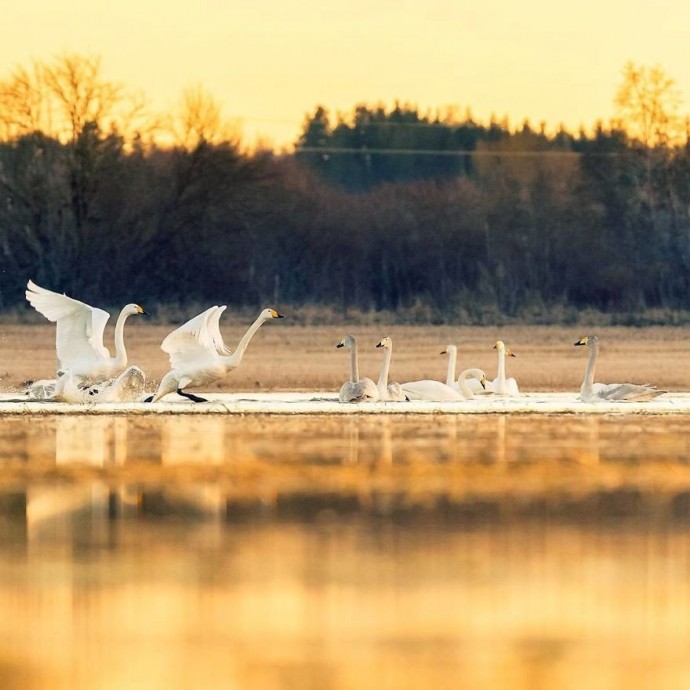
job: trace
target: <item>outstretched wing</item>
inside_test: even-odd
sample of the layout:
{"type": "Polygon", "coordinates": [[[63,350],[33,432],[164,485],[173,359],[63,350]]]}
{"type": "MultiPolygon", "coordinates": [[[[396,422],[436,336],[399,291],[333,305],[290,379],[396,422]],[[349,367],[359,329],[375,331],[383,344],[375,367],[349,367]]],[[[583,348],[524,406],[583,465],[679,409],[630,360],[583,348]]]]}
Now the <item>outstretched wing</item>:
{"type": "Polygon", "coordinates": [[[218,321],[222,312],[226,307],[213,306],[190,320],[168,335],[161,344],[161,349],[168,354],[172,369],[204,367],[215,362],[219,357],[218,345],[224,346],[218,330],[218,321]]]}
{"type": "Polygon", "coordinates": [[[50,321],[56,323],[56,346],[58,359],[61,367],[70,368],[76,363],[91,360],[95,357],[110,357],[110,352],[103,346],[103,337],[106,324],[110,315],[102,309],[95,308],[66,295],[57,293],[41,287],[29,280],[27,285],[26,298],[33,307],[50,321]]]}

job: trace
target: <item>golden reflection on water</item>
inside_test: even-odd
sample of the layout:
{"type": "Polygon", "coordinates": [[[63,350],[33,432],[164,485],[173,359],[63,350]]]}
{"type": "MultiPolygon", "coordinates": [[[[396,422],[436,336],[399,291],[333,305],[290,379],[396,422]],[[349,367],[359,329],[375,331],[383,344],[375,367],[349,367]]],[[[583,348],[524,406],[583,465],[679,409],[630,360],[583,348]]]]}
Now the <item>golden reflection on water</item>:
{"type": "Polygon", "coordinates": [[[500,688],[509,690],[690,688],[690,475],[686,421],[677,417],[540,417],[493,415],[465,417],[47,417],[0,419],[0,688],[4,690],[239,689],[243,690],[324,689],[500,688]]]}

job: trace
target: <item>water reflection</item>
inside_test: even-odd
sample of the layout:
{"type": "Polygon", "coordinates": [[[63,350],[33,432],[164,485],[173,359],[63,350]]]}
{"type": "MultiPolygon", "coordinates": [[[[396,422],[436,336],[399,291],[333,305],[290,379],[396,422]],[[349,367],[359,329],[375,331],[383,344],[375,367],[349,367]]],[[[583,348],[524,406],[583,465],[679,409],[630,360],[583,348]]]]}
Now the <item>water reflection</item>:
{"type": "Polygon", "coordinates": [[[627,687],[632,689],[690,687],[690,522],[690,434],[681,418],[521,417],[496,415],[469,418],[187,417],[178,418],[41,417],[0,422],[0,687],[4,690],[159,688],[321,689],[494,688],[517,690],[627,687]]]}

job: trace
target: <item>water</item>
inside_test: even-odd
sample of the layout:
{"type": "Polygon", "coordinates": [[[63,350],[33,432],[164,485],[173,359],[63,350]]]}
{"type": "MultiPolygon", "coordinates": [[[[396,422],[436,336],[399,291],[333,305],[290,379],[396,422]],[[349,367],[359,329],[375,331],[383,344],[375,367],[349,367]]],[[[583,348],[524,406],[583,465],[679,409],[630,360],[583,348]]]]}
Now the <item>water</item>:
{"type": "Polygon", "coordinates": [[[145,417],[44,417],[0,419],[0,687],[4,690],[236,689],[249,690],[317,689],[498,688],[509,690],[690,687],[690,497],[689,434],[683,417],[490,416],[470,417],[145,417]]]}

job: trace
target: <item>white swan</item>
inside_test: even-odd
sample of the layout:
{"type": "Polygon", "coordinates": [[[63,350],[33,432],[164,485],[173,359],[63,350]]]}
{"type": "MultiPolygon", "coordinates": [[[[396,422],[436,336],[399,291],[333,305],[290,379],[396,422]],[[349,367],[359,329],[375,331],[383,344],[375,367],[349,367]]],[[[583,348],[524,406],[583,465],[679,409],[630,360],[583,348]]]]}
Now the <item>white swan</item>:
{"type": "Polygon", "coordinates": [[[348,335],[336,345],[337,348],[345,348],[350,350],[350,380],[344,383],[341,387],[339,393],[339,402],[358,402],[375,401],[379,399],[379,394],[377,386],[371,378],[365,377],[360,379],[359,374],[357,346],[355,336],[348,335]]]}
{"type": "Polygon", "coordinates": [[[388,383],[389,372],[392,355],[392,341],[390,337],[383,337],[376,346],[378,348],[384,348],[384,356],[379,378],[377,384],[379,395],[379,399],[383,401],[405,401],[406,397],[399,383],[395,382],[388,383]]]}
{"type": "Polygon", "coordinates": [[[169,393],[175,392],[195,402],[207,402],[204,398],[186,392],[185,388],[207,385],[222,378],[238,366],[251,339],[265,322],[275,318],[285,318],[274,309],[268,308],[263,310],[242,337],[233,353],[225,346],[219,327],[219,320],[227,306],[213,306],[190,320],[168,335],[161,344],[161,349],[169,355],[171,370],[163,377],[155,394],[147,401],[156,402],[169,393]]]}
{"type": "Polygon", "coordinates": [[[72,403],[117,402],[136,402],[141,401],[145,386],[145,374],[141,369],[135,366],[131,366],[114,379],[88,386],[81,383],[79,379],[74,377],[69,370],[63,371],[57,380],[50,381],[46,380],[36,382],[25,391],[27,401],[65,402],[72,403]]]}
{"type": "Polygon", "coordinates": [[[422,400],[425,401],[452,401],[463,400],[464,396],[456,386],[455,375],[457,348],[453,345],[448,345],[446,349],[440,353],[449,355],[446,380],[445,384],[440,381],[427,379],[401,383],[401,387],[407,398],[412,401],[422,400]]]}
{"type": "Polygon", "coordinates": [[[458,378],[457,383],[464,399],[473,399],[476,392],[471,385],[471,381],[478,381],[481,388],[480,392],[484,392],[487,383],[485,373],[483,370],[476,368],[470,368],[462,371],[458,378]]]}
{"type": "Polygon", "coordinates": [[[506,378],[505,367],[505,356],[515,357],[517,356],[500,340],[495,343],[494,347],[498,352],[498,360],[497,377],[489,384],[487,384],[487,389],[496,394],[510,396],[519,396],[520,394],[516,379],[512,378],[506,378]]]}
{"type": "MultiPolygon", "coordinates": [[[[448,354],[448,366],[446,380],[446,385],[450,386],[465,396],[461,387],[460,381],[455,379],[455,375],[457,358],[457,346],[450,344],[439,354],[448,354]]],[[[484,383],[477,378],[471,377],[465,380],[464,386],[469,388],[473,393],[486,393],[485,387],[486,380],[484,376],[484,383]]]]}
{"type": "Polygon", "coordinates": [[[579,399],[585,402],[593,402],[602,400],[617,401],[647,401],[667,392],[653,386],[627,383],[616,383],[610,384],[594,383],[594,375],[599,349],[599,341],[597,336],[586,336],[574,343],[575,347],[587,345],[589,349],[589,355],[583,382],[580,391],[579,399]]]}
{"type": "Polygon", "coordinates": [[[56,346],[59,369],[69,370],[76,379],[96,380],[115,377],[127,366],[127,355],[124,342],[124,326],[128,316],[147,313],[138,304],[128,304],[121,311],[115,326],[115,356],[111,358],[110,353],[103,343],[104,330],[109,317],[108,313],[101,309],[92,307],[77,300],[41,287],[29,280],[27,284],[26,298],[35,309],[50,321],[56,323],[56,346]]]}

